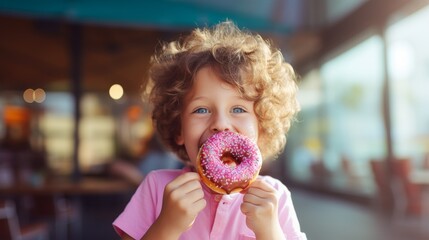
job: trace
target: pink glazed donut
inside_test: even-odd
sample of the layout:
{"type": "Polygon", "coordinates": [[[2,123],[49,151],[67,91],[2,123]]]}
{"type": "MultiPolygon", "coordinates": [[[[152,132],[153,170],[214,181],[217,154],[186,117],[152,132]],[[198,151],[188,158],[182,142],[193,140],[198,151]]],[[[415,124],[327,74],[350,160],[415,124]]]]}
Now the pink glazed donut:
{"type": "Polygon", "coordinates": [[[203,182],[213,191],[220,194],[229,194],[239,192],[245,189],[255,180],[258,175],[262,165],[262,158],[258,146],[250,139],[242,135],[233,132],[223,131],[212,135],[201,147],[197,159],[197,171],[201,177],[203,182]]]}

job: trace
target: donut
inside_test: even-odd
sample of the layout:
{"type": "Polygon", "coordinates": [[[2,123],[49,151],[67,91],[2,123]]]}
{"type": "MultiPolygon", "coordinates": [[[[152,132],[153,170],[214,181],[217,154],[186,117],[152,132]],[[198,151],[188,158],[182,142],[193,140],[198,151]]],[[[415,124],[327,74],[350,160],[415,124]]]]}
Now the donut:
{"type": "Polygon", "coordinates": [[[210,137],[203,144],[200,149],[197,157],[196,166],[197,171],[201,177],[203,183],[213,191],[220,194],[229,194],[239,192],[245,189],[255,180],[258,175],[262,165],[262,158],[258,146],[250,139],[242,135],[228,131],[222,131],[216,133],[210,137]]]}

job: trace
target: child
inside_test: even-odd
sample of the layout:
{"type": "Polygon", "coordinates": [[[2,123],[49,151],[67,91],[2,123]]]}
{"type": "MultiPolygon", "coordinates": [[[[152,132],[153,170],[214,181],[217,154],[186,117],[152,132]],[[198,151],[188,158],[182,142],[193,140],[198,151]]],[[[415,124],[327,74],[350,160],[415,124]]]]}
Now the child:
{"type": "Polygon", "coordinates": [[[153,120],[162,139],[187,165],[183,170],[156,170],[147,175],[124,210],[113,223],[115,229],[123,239],[273,239],[306,239],[305,234],[301,232],[289,191],[280,181],[268,176],[260,176],[245,192],[228,195],[217,195],[203,184],[194,169],[199,148],[205,140],[218,131],[232,131],[246,136],[257,142],[264,159],[272,158],[282,150],[286,141],[286,133],[289,129],[292,119],[299,110],[296,95],[297,88],[292,67],[285,62],[280,51],[274,49],[258,35],[239,30],[233,23],[226,21],[210,29],[196,29],[188,37],[168,44],[153,58],[149,81],[143,86],[150,91],[150,100],[153,105],[153,120]]]}

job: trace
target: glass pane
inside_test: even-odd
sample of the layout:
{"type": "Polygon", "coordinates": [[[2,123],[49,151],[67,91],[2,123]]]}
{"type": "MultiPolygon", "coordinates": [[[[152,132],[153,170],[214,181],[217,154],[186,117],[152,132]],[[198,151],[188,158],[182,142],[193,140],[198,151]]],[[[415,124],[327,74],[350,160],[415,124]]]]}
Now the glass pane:
{"type": "Polygon", "coordinates": [[[299,99],[302,106],[297,122],[293,125],[288,137],[286,153],[290,160],[289,171],[293,178],[304,180],[309,177],[315,178],[322,177],[330,187],[350,190],[351,184],[356,187],[355,191],[361,191],[368,193],[373,191],[372,177],[369,166],[369,160],[386,156],[385,134],[382,115],[382,96],[383,78],[382,41],[378,36],[373,36],[364,41],[322,65],[320,71],[315,70],[306,75],[300,83],[299,99]]]}
{"type": "Polygon", "coordinates": [[[377,36],[373,36],[339,56],[324,64],[321,69],[321,74],[324,86],[324,103],[327,125],[327,131],[324,140],[324,160],[330,170],[334,170],[339,167],[342,158],[346,158],[353,162],[359,171],[368,171],[368,161],[372,158],[385,156],[385,136],[382,117],[382,91],[383,79],[382,40],[377,36]]]}
{"type": "Polygon", "coordinates": [[[288,135],[288,140],[285,151],[291,159],[289,167],[291,173],[295,179],[307,180],[311,174],[310,169],[312,164],[321,158],[322,149],[323,121],[321,116],[322,102],[322,85],[319,71],[314,70],[304,76],[299,86],[298,99],[301,105],[301,110],[297,119],[298,121],[293,124],[288,135]]]}
{"type": "Polygon", "coordinates": [[[429,7],[426,7],[406,18],[394,24],[387,29],[388,57],[388,71],[391,81],[391,86],[392,132],[394,155],[400,157],[409,157],[414,160],[416,164],[429,152],[429,107],[427,106],[429,102],[429,48],[427,43],[429,42],[429,31],[424,30],[429,20],[429,7]]]}

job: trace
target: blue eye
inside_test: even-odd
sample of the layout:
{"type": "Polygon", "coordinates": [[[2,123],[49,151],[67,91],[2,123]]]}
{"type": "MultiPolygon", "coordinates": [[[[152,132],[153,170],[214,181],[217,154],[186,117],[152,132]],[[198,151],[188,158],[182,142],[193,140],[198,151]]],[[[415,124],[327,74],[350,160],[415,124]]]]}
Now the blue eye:
{"type": "Polygon", "coordinates": [[[246,112],[243,108],[239,107],[235,107],[232,109],[232,113],[242,113],[246,112]]]}
{"type": "Polygon", "coordinates": [[[193,113],[204,114],[205,113],[209,113],[208,109],[204,108],[199,108],[195,110],[194,109],[193,113]]]}

